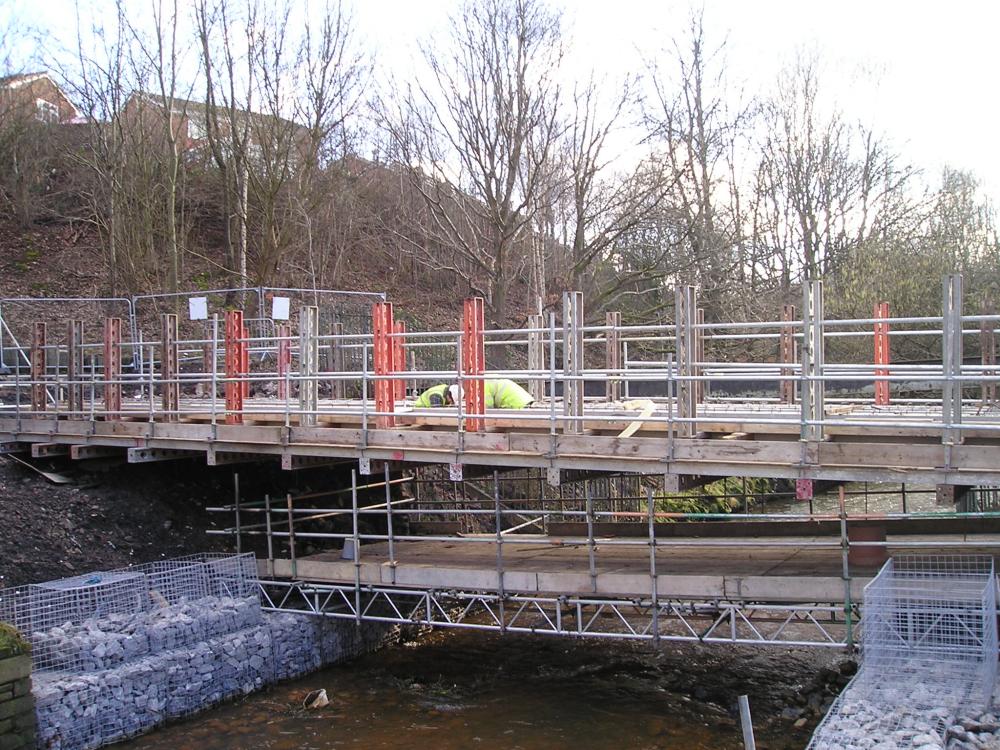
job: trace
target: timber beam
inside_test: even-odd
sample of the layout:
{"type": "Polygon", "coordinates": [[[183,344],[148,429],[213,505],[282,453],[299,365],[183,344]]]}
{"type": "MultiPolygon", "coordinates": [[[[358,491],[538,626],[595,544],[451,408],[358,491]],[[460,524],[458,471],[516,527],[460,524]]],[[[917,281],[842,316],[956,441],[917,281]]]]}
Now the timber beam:
{"type": "Polygon", "coordinates": [[[164,461],[184,459],[197,457],[203,454],[204,451],[184,450],[161,448],[141,447],[143,448],[127,448],[127,463],[143,463],[164,461]]]}
{"type": "Polygon", "coordinates": [[[346,460],[320,456],[304,456],[285,453],[281,457],[281,468],[286,471],[291,471],[339,465],[349,463],[353,464],[354,460],[348,459],[346,460]]]}
{"type": "Polygon", "coordinates": [[[119,458],[123,457],[122,449],[118,447],[90,444],[84,445],[73,445],[69,446],[69,452],[71,460],[83,460],[96,458],[115,457],[119,458]]]}
{"type": "Polygon", "coordinates": [[[273,456],[265,454],[239,451],[226,451],[220,450],[210,447],[206,453],[206,462],[208,466],[220,466],[234,464],[240,464],[260,462],[273,460],[273,456]]]}
{"type": "Polygon", "coordinates": [[[68,455],[70,451],[70,446],[58,443],[33,443],[31,446],[31,454],[32,458],[44,458],[62,456],[68,455]]]}

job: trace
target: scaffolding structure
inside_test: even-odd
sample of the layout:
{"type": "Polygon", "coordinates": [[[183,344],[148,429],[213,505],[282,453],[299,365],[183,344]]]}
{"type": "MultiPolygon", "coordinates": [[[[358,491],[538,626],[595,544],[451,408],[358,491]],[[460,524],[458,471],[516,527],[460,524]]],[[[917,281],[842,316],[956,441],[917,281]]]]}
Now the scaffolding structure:
{"type": "MultiPolygon", "coordinates": [[[[13,362],[0,370],[0,439],[7,451],[37,443],[71,446],[129,446],[128,460],[146,461],[202,455],[212,464],[276,455],[289,468],[306,457],[403,460],[464,465],[544,468],[552,485],[569,469],[693,476],[754,476],[809,480],[890,481],[904,471],[910,480],[964,486],[1000,484],[994,450],[1000,443],[1000,413],[992,399],[998,377],[991,344],[997,314],[966,315],[959,277],[945,278],[941,316],[892,318],[882,303],[872,319],[826,319],[821,282],[805,284],[801,320],[731,322],[705,321],[693,286],[680,288],[674,323],[623,326],[614,314],[598,325],[586,325],[581,295],[567,292],[561,322],[554,314],[523,329],[485,330],[481,302],[468,300],[461,330],[421,331],[400,325],[399,313],[377,295],[350,297],[356,310],[375,300],[363,331],[328,322],[328,303],[302,305],[289,323],[269,319],[263,328],[251,324],[262,312],[236,320],[241,311],[213,314],[197,328],[165,311],[152,329],[135,308],[146,299],[125,300],[128,318],[52,320],[59,306],[38,305],[30,342],[17,341],[13,362]],[[534,406],[515,410],[486,409],[478,387],[489,378],[511,378],[528,383],[537,397],[534,406]],[[428,384],[461,382],[465,398],[452,408],[416,410],[407,397],[428,384]],[[889,356],[911,340],[942,352],[938,362],[903,362],[889,356]],[[530,362],[528,369],[485,367],[501,348],[508,362],[530,362]],[[978,346],[982,362],[969,361],[962,352],[978,346]]],[[[0,300],[0,316],[16,302],[0,300]]],[[[278,293],[260,288],[256,296],[278,293]]]]}
{"type": "MultiPolygon", "coordinates": [[[[466,300],[458,330],[426,331],[401,326],[400,311],[382,298],[367,299],[370,328],[356,333],[326,326],[322,299],[303,296],[289,320],[254,328],[267,292],[252,310],[212,313],[201,334],[162,311],[158,337],[125,336],[130,326],[104,320],[99,342],[70,322],[64,342],[41,319],[21,364],[0,377],[0,450],[80,459],[117,454],[132,463],[203,458],[211,465],[278,459],[289,471],[336,460],[352,463],[349,508],[342,497],[325,508],[277,497],[224,509],[236,515],[236,540],[264,539],[268,601],[330,611],[332,616],[516,629],[523,626],[564,634],[608,633],[608,637],[665,638],[852,646],[862,585],[876,569],[850,560],[864,552],[969,549],[958,525],[927,540],[909,536],[885,541],[886,528],[922,520],[907,507],[880,519],[838,508],[812,512],[816,481],[919,482],[947,498],[946,489],[1000,485],[1000,418],[988,389],[999,377],[985,341],[999,315],[965,315],[959,277],[943,280],[941,316],[893,318],[881,303],[872,318],[840,320],[825,317],[821,282],[804,284],[800,315],[789,306],[778,321],[705,321],[695,287],[680,286],[673,322],[624,326],[616,314],[588,326],[580,293],[566,293],[561,315],[533,316],[527,328],[487,330],[481,300],[466,300]],[[798,513],[672,513],[657,504],[664,497],[718,477],[764,477],[795,481],[798,513]],[[680,551],[716,564],[748,550],[778,563],[796,549],[822,562],[815,570],[779,576],[721,569],[716,575],[672,575],[680,551]],[[448,507],[419,496],[393,497],[393,485],[415,464],[437,464],[458,484],[484,470],[495,478],[448,507]],[[529,384],[537,402],[523,409],[486,409],[483,381],[507,377],[529,384]],[[449,408],[417,409],[409,396],[436,382],[459,382],[465,397],[449,408]],[[502,491],[498,474],[509,469],[530,470],[542,488],[513,498],[502,491]],[[624,491],[579,478],[608,472],[656,479],[624,491]],[[939,361],[913,363],[891,356],[910,340],[940,352],[939,361]],[[679,538],[665,531],[680,522],[713,526],[712,533],[679,538]],[[334,547],[334,560],[304,553],[313,543],[334,547]],[[980,343],[982,362],[963,357],[968,337],[980,343]],[[462,564],[433,557],[446,546],[462,564]],[[120,353],[129,351],[140,366],[127,367],[120,353]],[[552,549],[564,558],[532,562],[552,549]],[[386,496],[365,500],[366,489],[384,490],[386,496]],[[505,369],[488,366],[502,349],[505,369]]],[[[983,520],[984,531],[1000,514],[990,511],[947,520],[983,520]]],[[[1000,539],[989,534],[973,546],[987,553],[1000,547],[1000,539]]]]}

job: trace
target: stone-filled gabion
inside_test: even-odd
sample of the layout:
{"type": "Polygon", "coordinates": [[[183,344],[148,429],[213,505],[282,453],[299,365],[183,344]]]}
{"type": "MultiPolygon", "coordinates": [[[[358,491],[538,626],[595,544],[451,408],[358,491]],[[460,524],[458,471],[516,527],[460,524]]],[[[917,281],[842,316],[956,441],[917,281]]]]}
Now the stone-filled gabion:
{"type": "Polygon", "coordinates": [[[31,640],[33,659],[33,683],[39,747],[63,750],[89,750],[140,734],[163,722],[199,711],[223,700],[260,689],[268,683],[292,678],[378,647],[395,627],[368,623],[284,613],[263,613],[257,595],[256,564],[252,554],[225,555],[205,554],[145,564],[121,571],[100,572],[18,589],[0,589],[0,619],[12,622],[31,640]]]}
{"type": "Polygon", "coordinates": [[[67,625],[35,636],[36,642],[74,650],[87,671],[80,674],[38,673],[35,688],[39,740],[45,748],[94,748],[141,733],[166,720],[190,714],[227,698],[255,691],[274,679],[275,667],[271,632],[255,599],[207,598],[132,616],[111,616],[76,626],[67,625]]]}
{"type": "Polygon", "coordinates": [[[307,617],[292,614],[276,613],[266,617],[273,647],[273,657],[274,671],[272,676],[275,681],[288,679],[306,674],[319,668],[325,663],[322,652],[322,641],[323,621],[318,618],[307,617]]]}
{"type": "Polygon", "coordinates": [[[207,597],[133,615],[113,615],[75,625],[67,624],[33,636],[36,645],[73,651],[76,661],[86,670],[79,673],[53,672],[36,673],[35,688],[39,746],[61,750],[89,750],[144,733],[164,721],[191,714],[229,698],[253,692],[270,683],[295,677],[378,647],[392,627],[367,624],[359,629],[356,623],[287,613],[263,613],[256,598],[207,597]]]}
{"type": "Polygon", "coordinates": [[[89,672],[106,670],[147,655],[199,643],[209,638],[261,624],[261,613],[257,600],[209,597],[195,602],[184,603],[156,610],[128,615],[114,614],[75,625],[69,622],[48,631],[34,632],[31,637],[34,653],[44,655],[41,661],[49,663],[56,661],[73,666],[67,671],[89,672]]]}

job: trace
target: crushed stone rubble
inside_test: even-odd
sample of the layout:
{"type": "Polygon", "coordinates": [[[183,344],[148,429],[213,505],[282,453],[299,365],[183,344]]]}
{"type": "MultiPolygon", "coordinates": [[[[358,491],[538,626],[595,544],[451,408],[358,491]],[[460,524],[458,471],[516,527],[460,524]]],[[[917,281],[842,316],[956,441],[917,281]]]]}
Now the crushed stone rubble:
{"type": "MultiPolygon", "coordinates": [[[[947,674],[948,665],[938,665],[939,674],[929,680],[925,665],[921,671],[923,679],[900,669],[889,683],[877,681],[863,668],[835,702],[814,734],[808,750],[1000,750],[1000,721],[985,701],[974,680],[961,681],[947,674]]],[[[992,697],[991,706],[1000,705],[1000,692],[992,697]]]]}
{"type": "Polygon", "coordinates": [[[38,647],[72,657],[73,672],[35,672],[34,680],[39,746],[63,750],[88,750],[141,734],[168,720],[189,715],[224,700],[257,690],[270,683],[295,677],[376,647],[385,638],[388,628],[357,628],[354,623],[285,613],[263,613],[256,598],[210,597],[131,615],[113,615],[76,624],[68,623],[32,636],[38,647]]]}

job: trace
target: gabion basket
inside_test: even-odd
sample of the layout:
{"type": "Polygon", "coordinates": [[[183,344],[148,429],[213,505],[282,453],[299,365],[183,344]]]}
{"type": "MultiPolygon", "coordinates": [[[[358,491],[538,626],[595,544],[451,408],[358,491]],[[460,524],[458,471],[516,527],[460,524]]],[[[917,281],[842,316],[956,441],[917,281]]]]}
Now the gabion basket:
{"type": "Polygon", "coordinates": [[[986,709],[991,702],[997,671],[997,621],[996,582],[992,556],[928,556],[898,556],[889,560],[864,590],[861,668],[815,731],[808,750],[861,750],[883,740],[895,748],[944,747],[957,716],[986,709]]]}

